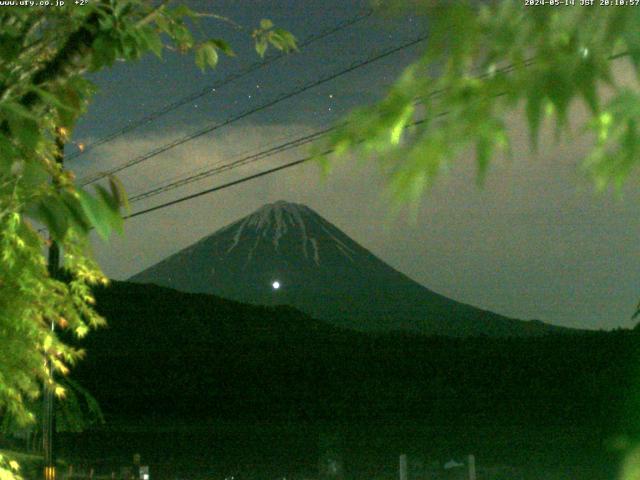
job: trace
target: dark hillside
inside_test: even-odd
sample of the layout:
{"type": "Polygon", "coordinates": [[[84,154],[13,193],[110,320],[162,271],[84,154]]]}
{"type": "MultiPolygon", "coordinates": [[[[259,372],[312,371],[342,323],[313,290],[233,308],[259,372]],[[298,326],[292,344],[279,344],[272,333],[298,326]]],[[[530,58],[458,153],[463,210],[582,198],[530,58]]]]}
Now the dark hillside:
{"type": "Polygon", "coordinates": [[[256,307],[201,294],[187,294],[160,287],[114,282],[112,286],[97,292],[97,309],[108,318],[109,328],[92,333],[84,343],[89,353],[76,370],[77,377],[101,400],[107,413],[202,418],[242,418],[307,420],[324,419],[352,421],[373,420],[418,419],[441,423],[565,425],[588,425],[611,428],[629,403],[638,354],[638,334],[629,331],[601,332],[510,339],[429,337],[405,333],[371,335],[342,329],[315,320],[289,307],[256,307]]]}

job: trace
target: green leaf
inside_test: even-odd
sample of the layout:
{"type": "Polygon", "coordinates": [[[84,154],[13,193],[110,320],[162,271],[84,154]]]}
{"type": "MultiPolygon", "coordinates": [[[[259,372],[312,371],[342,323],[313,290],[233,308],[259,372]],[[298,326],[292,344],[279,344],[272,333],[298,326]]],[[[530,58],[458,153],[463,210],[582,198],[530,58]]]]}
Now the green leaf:
{"type": "MultiPolygon", "coordinates": [[[[87,80],[79,75],[70,78],[68,82],[64,85],[55,85],[51,86],[52,92],[60,98],[64,105],[68,105],[76,115],[82,113],[83,107],[87,104],[85,99],[95,93],[95,87],[87,80]]],[[[65,123],[65,125],[71,127],[74,123],[65,123]]]]}
{"type": "Polygon", "coordinates": [[[62,241],[67,233],[69,226],[68,216],[69,212],[65,207],[58,197],[50,195],[40,200],[32,211],[32,213],[37,219],[41,220],[51,233],[56,240],[62,241]]]}
{"type": "Polygon", "coordinates": [[[41,135],[38,123],[33,120],[26,119],[16,122],[9,121],[9,124],[13,133],[22,145],[25,148],[29,150],[35,150],[41,139],[41,135]]]}
{"type": "Polygon", "coordinates": [[[114,26],[114,19],[111,15],[107,14],[104,14],[100,17],[99,22],[99,26],[101,31],[110,31],[114,26]]]}
{"type": "Polygon", "coordinates": [[[91,226],[89,221],[83,210],[82,206],[79,199],[67,192],[63,192],[61,195],[62,200],[69,211],[70,215],[70,219],[76,227],[80,229],[82,232],[86,233],[90,230],[91,226]]]}
{"type": "Polygon", "coordinates": [[[20,185],[27,190],[32,190],[41,186],[49,180],[49,175],[44,166],[40,163],[32,161],[23,162],[20,174],[20,185]]]}
{"type": "Polygon", "coordinates": [[[217,65],[219,57],[216,48],[212,44],[208,43],[204,47],[204,49],[206,62],[209,67],[213,69],[217,65]]]}
{"type": "Polygon", "coordinates": [[[39,120],[37,116],[17,102],[6,102],[2,107],[3,111],[0,114],[0,118],[4,116],[7,121],[10,130],[13,137],[20,143],[22,147],[28,150],[35,150],[42,137],[41,136],[39,125],[39,120]]]}
{"type": "Polygon", "coordinates": [[[141,43],[139,39],[135,33],[131,35],[126,35],[120,39],[121,48],[123,55],[125,59],[130,59],[135,60],[140,58],[142,51],[141,47],[145,47],[141,43]]]}
{"type": "Polygon", "coordinates": [[[271,43],[277,50],[284,51],[286,48],[286,44],[283,38],[278,34],[274,31],[273,32],[269,32],[267,36],[269,43],[271,43]]]}
{"type": "Polygon", "coordinates": [[[31,89],[41,97],[44,102],[54,107],[59,110],[73,110],[73,107],[66,104],[55,94],[33,85],[31,89]]]}
{"type": "Polygon", "coordinates": [[[123,233],[124,220],[120,214],[119,209],[120,205],[117,196],[112,195],[102,186],[98,185],[96,188],[98,195],[98,200],[106,207],[108,214],[107,212],[106,218],[111,228],[119,234],[123,233]]]}
{"type": "Polygon", "coordinates": [[[273,23],[271,20],[267,19],[262,19],[260,22],[260,28],[264,30],[267,30],[273,28],[273,23]]]}
{"type": "Polygon", "coordinates": [[[120,1],[115,3],[114,14],[115,17],[119,19],[120,18],[125,17],[132,9],[132,4],[128,2],[122,1],[120,1]]]}
{"type": "Polygon", "coordinates": [[[148,48],[152,52],[159,58],[163,57],[162,56],[164,46],[160,35],[151,28],[142,28],[137,33],[139,38],[144,47],[148,48]]]}
{"type": "Polygon", "coordinates": [[[2,109],[16,116],[21,118],[35,121],[39,120],[37,116],[32,112],[21,104],[15,101],[10,102],[6,102],[2,104],[2,109]]]}
{"type": "Polygon", "coordinates": [[[405,128],[408,122],[411,118],[414,112],[414,107],[413,103],[407,103],[403,105],[399,101],[397,106],[401,110],[394,125],[390,129],[390,142],[394,145],[398,145],[400,141],[405,128]]]}
{"type": "Polygon", "coordinates": [[[170,21],[164,13],[160,13],[156,18],[155,21],[156,25],[160,30],[160,31],[165,33],[169,33],[171,26],[170,21]]]}
{"type": "Polygon", "coordinates": [[[261,37],[256,40],[255,47],[256,51],[260,57],[264,57],[265,54],[267,49],[267,40],[263,37],[261,37]]]}
{"type": "Polygon", "coordinates": [[[285,30],[281,29],[275,29],[272,31],[267,33],[267,37],[270,43],[277,49],[282,51],[289,52],[297,48],[295,40],[295,37],[285,30]]]}
{"type": "Polygon", "coordinates": [[[0,34],[0,58],[6,63],[10,62],[16,58],[19,54],[21,50],[21,44],[19,40],[11,35],[0,34]]]}
{"type": "Polygon", "coordinates": [[[84,213],[98,233],[104,240],[108,239],[111,232],[111,219],[112,211],[105,203],[95,198],[83,189],[78,189],[80,204],[84,213]]]}
{"type": "Polygon", "coordinates": [[[92,45],[91,71],[98,71],[104,67],[113,65],[118,55],[119,46],[117,41],[109,35],[105,34],[98,36],[92,45]]]}
{"type": "Polygon", "coordinates": [[[203,47],[200,47],[196,49],[195,56],[195,61],[196,65],[203,73],[206,67],[206,58],[203,47]]]}
{"type": "Polygon", "coordinates": [[[128,210],[129,208],[128,198],[124,187],[122,183],[116,176],[110,174],[109,179],[109,183],[111,194],[117,201],[117,205],[128,210]]]}
{"type": "Polygon", "coordinates": [[[288,52],[298,49],[296,37],[288,31],[280,28],[276,28],[273,33],[277,34],[284,47],[284,50],[288,52]]]}
{"type": "Polygon", "coordinates": [[[16,159],[16,149],[8,138],[4,135],[0,133],[0,177],[7,175],[11,172],[11,169],[16,159]]]}
{"type": "Polygon", "coordinates": [[[178,24],[173,27],[172,31],[172,35],[175,43],[181,51],[186,51],[194,47],[194,40],[192,34],[186,26],[182,24],[178,24]]]}
{"type": "Polygon", "coordinates": [[[235,56],[235,53],[227,42],[221,39],[212,39],[207,41],[210,43],[216,48],[220,50],[226,55],[231,57],[235,56]]]}
{"type": "Polygon", "coordinates": [[[101,185],[96,185],[95,189],[96,189],[98,201],[102,201],[106,205],[110,211],[118,211],[119,207],[118,200],[109,192],[101,185]]]}
{"type": "Polygon", "coordinates": [[[199,46],[196,50],[196,64],[203,72],[207,65],[208,66],[213,69],[217,65],[218,61],[218,54],[215,45],[210,42],[205,42],[199,46]]]}
{"type": "Polygon", "coordinates": [[[568,77],[569,72],[561,71],[549,72],[546,87],[548,97],[556,109],[556,118],[558,127],[555,131],[559,136],[562,129],[567,126],[567,110],[574,92],[574,80],[568,77]]]}
{"type": "Polygon", "coordinates": [[[597,86],[594,80],[591,82],[586,82],[583,84],[579,85],[579,89],[585,101],[591,110],[592,113],[597,113],[600,107],[598,94],[597,91],[597,86]]]}

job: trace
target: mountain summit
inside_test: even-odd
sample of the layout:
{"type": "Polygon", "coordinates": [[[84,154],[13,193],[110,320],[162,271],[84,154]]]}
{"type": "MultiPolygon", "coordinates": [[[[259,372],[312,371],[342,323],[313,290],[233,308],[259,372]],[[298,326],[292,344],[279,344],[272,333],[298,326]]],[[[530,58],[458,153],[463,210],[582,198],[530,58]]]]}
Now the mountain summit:
{"type": "Polygon", "coordinates": [[[503,336],[540,335],[560,328],[539,322],[515,320],[454,301],[427,289],[385,263],[307,206],[281,201],[265,205],[253,213],[221,229],[131,278],[132,282],[151,283],[193,293],[211,293],[243,302],[266,305],[289,304],[315,317],[345,327],[366,331],[398,331],[459,336],[478,335],[503,336]]]}

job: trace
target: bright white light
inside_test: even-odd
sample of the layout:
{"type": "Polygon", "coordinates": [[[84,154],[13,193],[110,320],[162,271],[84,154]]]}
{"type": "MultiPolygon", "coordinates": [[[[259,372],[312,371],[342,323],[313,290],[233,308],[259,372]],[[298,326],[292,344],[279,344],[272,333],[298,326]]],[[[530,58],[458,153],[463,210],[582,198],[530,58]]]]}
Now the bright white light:
{"type": "Polygon", "coordinates": [[[278,289],[280,288],[280,282],[276,281],[275,280],[272,284],[273,289],[277,290],[278,289]]]}

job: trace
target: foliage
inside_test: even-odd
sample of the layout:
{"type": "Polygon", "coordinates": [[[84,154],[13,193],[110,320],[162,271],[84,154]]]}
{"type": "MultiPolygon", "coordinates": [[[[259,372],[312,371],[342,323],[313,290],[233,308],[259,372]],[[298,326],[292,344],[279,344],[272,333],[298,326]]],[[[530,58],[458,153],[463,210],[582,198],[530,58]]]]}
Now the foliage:
{"type": "Polygon", "coordinates": [[[20,467],[18,463],[14,460],[10,459],[6,456],[0,453],[0,480],[20,480],[21,478],[19,475],[20,467]]]}
{"type": "MultiPolygon", "coordinates": [[[[640,158],[640,91],[617,84],[611,62],[622,57],[629,60],[637,82],[640,66],[640,9],[632,5],[621,6],[607,1],[584,7],[579,0],[573,5],[532,6],[520,1],[490,0],[486,2],[422,0],[375,0],[379,9],[389,11],[411,5],[426,18],[430,35],[424,53],[402,73],[383,100],[376,104],[353,111],[317,151],[332,149],[339,154],[356,151],[379,156],[390,181],[390,191],[398,204],[410,203],[415,207],[419,198],[440,172],[462,155],[474,152],[478,179],[481,183],[492,160],[499,151],[511,155],[507,115],[522,108],[526,118],[532,149],[537,147],[541,125],[550,119],[555,121],[556,139],[571,135],[569,114],[575,103],[582,102],[587,108],[587,120],[578,128],[592,138],[592,146],[582,160],[582,167],[600,190],[612,186],[619,190],[638,165],[640,158]]],[[[636,449],[627,460],[620,478],[636,478],[640,455],[636,449]]]]}
{"type": "Polygon", "coordinates": [[[4,457],[5,463],[8,468],[5,477],[0,476],[4,480],[10,480],[31,479],[40,478],[41,476],[43,461],[43,457],[40,455],[7,449],[0,449],[0,457],[4,457]]]}
{"type": "MultiPolygon", "coordinates": [[[[0,417],[9,417],[22,424],[34,420],[34,414],[28,408],[29,401],[37,397],[44,383],[62,397],[65,389],[55,381],[46,365],[45,358],[57,375],[64,375],[84,352],[63,341],[53,330],[53,326],[80,337],[105,322],[92,308],[94,300],[90,287],[95,284],[106,284],[107,280],[91,257],[88,240],[88,232],[93,228],[106,240],[113,231],[122,232],[121,210],[126,207],[126,196],[118,180],[112,177],[106,186],[97,186],[92,193],[74,185],[74,174],[61,168],[62,147],[96,89],[82,74],[108,68],[117,61],[136,60],[148,52],[161,56],[165,48],[194,53],[199,66],[216,66],[218,50],[228,55],[234,54],[229,46],[221,39],[196,39],[190,32],[190,23],[199,21],[202,15],[183,6],[172,7],[167,0],[155,5],[145,0],[97,0],[78,9],[74,6],[33,8],[5,7],[0,10],[0,341],[0,417]],[[63,270],[49,269],[43,253],[52,240],[61,252],[63,270]],[[35,225],[42,225],[49,231],[50,239],[44,237],[35,225]]],[[[263,38],[278,50],[295,49],[295,39],[289,34],[275,34],[270,22],[264,19],[255,36],[257,50],[264,55],[263,38]]],[[[5,478],[11,470],[10,465],[0,464],[0,477],[5,478]]]]}
{"type": "Polygon", "coordinates": [[[90,392],[85,389],[75,381],[69,378],[64,378],[61,382],[65,388],[66,394],[65,401],[56,403],[56,430],[62,432],[81,432],[94,425],[104,423],[105,419],[100,405],[90,392]]]}
{"type": "MultiPolygon", "coordinates": [[[[70,432],[79,433],[95,425],[104,423],[104,414],[98,402],[92,394],[75,381],[68,377],[62,377],[56,380],[65,392],[64,402],[55,402],[55,428],[57,432],[70,432]]],[[[0,425],[0,432],[10,435],[25,434],[38,438],[42,433],[41,429],[42,425],[41,420],[42,409],[38,405],[38,400],[28,402],[27,407],[35,414],[37,421],[26,429],[14,418],[6,416],[0,425]]]]}
{"type": "Polygon", "coordinates": [[[525,111],[533,148],[537,145],[541,123],[548,117],[555,118],[558,138],[569,133],[568,112],[577,101],[583,101],[589,109],[589,119],[582,128],[593,135],[595,143],[582,164],[601,189],[613,185],[619,188],[637,164],[640,145],[640,134],[637,123],[640,115],[640,92],[617,86],[612,71],[612,59],[624,56],[630,58],[637,78],[640,58],[640,9],[633,7],[581,6],[578,0],[574,6],[524,6],[524,2],[502,1],[473,2],[464,0],[453,2],[426,0],[376,0],[377,7],[386,12],[413,3],[416,11],[424,15],[430,34],[426,48],[420,58],[406,69],[380,103],[355,110],[318,151],[333,148],[338,153],[353,151],[379,156],[390,179],[391,192],[400,203],[415,202],[441,171],[463,154],[475,150],[478,179],[482,180],[491,161],[499,151],[511,153],[506,114],[519,108],[525,111]],[[610,99],[605,99],[601,86],[608,86],[613,92],[610,99]]]}

